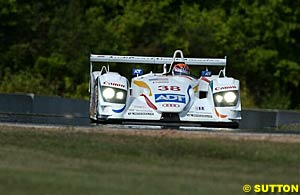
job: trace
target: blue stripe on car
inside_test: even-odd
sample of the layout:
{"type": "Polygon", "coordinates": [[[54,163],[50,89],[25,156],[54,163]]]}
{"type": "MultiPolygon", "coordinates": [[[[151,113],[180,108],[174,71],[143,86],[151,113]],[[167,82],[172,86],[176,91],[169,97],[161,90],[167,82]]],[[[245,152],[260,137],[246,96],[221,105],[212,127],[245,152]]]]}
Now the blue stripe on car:
{"type": "Polygon", "coordinates": [[[189,91],[192,87],[191,86],[190,84],[187,90],[188,97],[188,101],[184,109],[185,111],[188,107],[190,106],[188,106],[191,100],[191,97],[189,91]]]}
{"type": "Polygon", "coordinates": [[[118,110],[113,109],[112,111],[116,113],[120,113],[124,111],[126,106],[127,105],[123,105],[125,106],[118,110]]]}

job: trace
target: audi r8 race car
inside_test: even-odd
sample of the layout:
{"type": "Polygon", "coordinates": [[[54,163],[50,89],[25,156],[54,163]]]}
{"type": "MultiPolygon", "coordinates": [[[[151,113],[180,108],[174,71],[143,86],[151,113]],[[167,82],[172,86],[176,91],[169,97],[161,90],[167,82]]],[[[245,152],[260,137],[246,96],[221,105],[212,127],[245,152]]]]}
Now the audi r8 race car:
{"type": "Polygon", "coordinates": [[[90,84],[89,88],[90,96],[90,104],[89,113],[91,121],[103,123],[113,123],[117,122],[125,124],[173,124],[203,126],[232,127],[238,127],[238,121],[241,120],[241,112],[240,89],[239,81],[225,75],[226,62],[226,58],[184,58],[182,50],[175,50],[173,57],[122,56],[118,55],[90,55],[90,84]],[[108,63],[139,64],[143,64],[162,65],[163,71],[159,73],[150,72],[146,74],[143,73],[143,69],[138,68],[131,70],[134,76],[130,81],[119,73],[110,71],[108,63]],[[190,75],[188,66],[201,66],[205,68],[198,77],[190,75]],[[104,63],[100,71],[94,71],[92,65],[95,63],[104,63]],[[214,66],[222,68],[217,74],[213,74],[208,68],[214,66]]]}

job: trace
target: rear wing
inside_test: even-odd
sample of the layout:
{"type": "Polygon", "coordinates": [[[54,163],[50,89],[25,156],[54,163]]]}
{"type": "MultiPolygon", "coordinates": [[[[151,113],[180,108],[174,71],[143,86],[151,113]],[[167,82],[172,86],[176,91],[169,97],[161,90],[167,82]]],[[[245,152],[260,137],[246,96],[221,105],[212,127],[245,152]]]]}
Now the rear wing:
{"type": "MultiPolygon", "coordinates": [[[[226,56],[225,58],[184,58],[183,56],[183,52],[180,50],[176,50],[174,53],[173,57],[159,57],[137,56],[133,56],[111,55],[104,55],[90,54],[90,75],[92,72],[93,66],[93,62],[105,62],[122,63],[143,64],[159,64],[163,65],[163,70],[164,70],[162,74],[166,74],[170,73],[172,68],[173,64],[179,62],[183,62],[188,65],[212,66],[221,66],[223,67],[223,71],[225,74],[225,70],[227,62],[226,56]],[[170,65],[168,71],[167,69],[167,65],[170,65]]],[[[107,69],[108,69],[109,72],[109,66],[107,69]]],[[[103,69],[102,67],[101,74],[103,69]]]]}
{"type": "Polygon", "coordinates": [[[226,66],[226,57],[224,58],[180,58],[174,57],[176,58],[168,57],[157,57],[137,56],[131,56],[111,55],[101,55],[91,54],[90,57],[90,62],[106,62],[125,63],[129,63],[156,64],[171,64],[175,62],[184,62],[188,65],[196,65],[215,66],[226,66]]]}

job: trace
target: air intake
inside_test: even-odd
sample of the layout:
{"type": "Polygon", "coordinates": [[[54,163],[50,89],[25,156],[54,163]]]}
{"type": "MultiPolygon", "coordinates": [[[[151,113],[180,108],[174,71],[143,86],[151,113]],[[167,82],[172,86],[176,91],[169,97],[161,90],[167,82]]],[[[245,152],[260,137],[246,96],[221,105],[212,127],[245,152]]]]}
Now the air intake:
{"type": "Polygon", "coordinates": [[[180,119],[178,113],[162,113],[161,120],[167,122],[176,122],[180,121],[180,119]]]}

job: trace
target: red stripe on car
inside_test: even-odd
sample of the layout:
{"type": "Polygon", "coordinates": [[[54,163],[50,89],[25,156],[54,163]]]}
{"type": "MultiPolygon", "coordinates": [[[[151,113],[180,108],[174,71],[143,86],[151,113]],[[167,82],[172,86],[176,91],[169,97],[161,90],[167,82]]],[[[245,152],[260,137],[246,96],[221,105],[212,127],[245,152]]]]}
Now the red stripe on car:
{"type": "Polygon", "coordinates": [[[147,105],[151,108],[155,110],[157,110],[157,108],[148,98],[145,94],[141,94],[141,96],[143,96],[145,98],[147,105]]]}
{"type": "Polygon", "coordinates": [[[206,82],[210,83],[210,80],[205,77],[201,77],[200,80],[202,80],[206,82]]]}
{"type": "Polygon", "coordinates": [[[226,115],[220,114],[215,107],[215,112],[218,117],[221,118],[226,118],[228,116],[226,115]]]}

